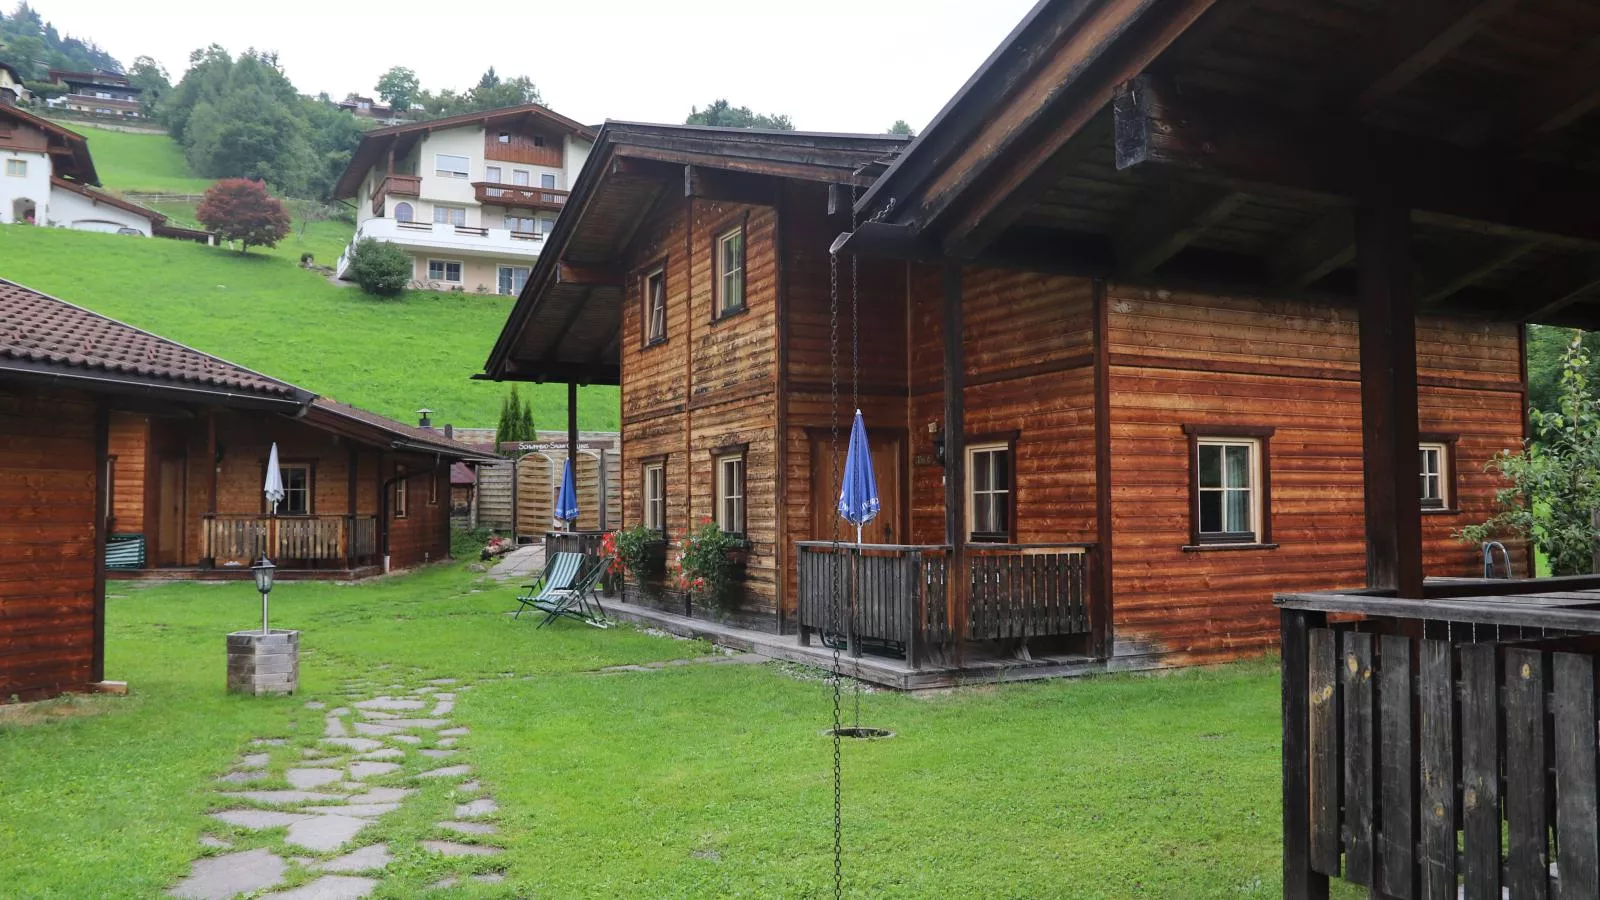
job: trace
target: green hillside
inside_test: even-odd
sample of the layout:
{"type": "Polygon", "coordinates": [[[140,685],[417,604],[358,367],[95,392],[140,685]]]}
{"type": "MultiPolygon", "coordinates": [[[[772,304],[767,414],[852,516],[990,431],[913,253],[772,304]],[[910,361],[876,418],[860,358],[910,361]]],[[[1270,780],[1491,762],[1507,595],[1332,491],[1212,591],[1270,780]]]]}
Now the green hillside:
{"type": "Polygon", "coordinates": [[[85,136],[103,186],[110,190],[171,193],[203,193],[212,180],[195,177],[189,171],[181,149],[172,138],[164,134],[137,134],[94,128],[75,121],[62,121],[62,125],[85,136]]]}
{"type": "MultiPolygon", "coordinates": [[[[511,307],[509,297],[412,292],[397,300],[377,300],[296,265],[300,249],[292,235],[274,251],[245,253],[183,242],[20,226],[0,226],[0,276],[29,286],[329,396],[406,421],[423,405],[436,411],[435,421],[463,426],[494,426],[505,386],[468,380],[482,365],[511,307]]],[[[616,388],[586,388],[580,397],[580,425],[586,429],[615,430],[619,424],[616,388]]],[[[560,385],[524,386],[538,426],[560,428],[565,422],[565,387],[560,385]]],[[[339,223],[317,223],[330,229],[317,237],[318,247],[337,246],[331,227],[349,228],[339,223]]]]}

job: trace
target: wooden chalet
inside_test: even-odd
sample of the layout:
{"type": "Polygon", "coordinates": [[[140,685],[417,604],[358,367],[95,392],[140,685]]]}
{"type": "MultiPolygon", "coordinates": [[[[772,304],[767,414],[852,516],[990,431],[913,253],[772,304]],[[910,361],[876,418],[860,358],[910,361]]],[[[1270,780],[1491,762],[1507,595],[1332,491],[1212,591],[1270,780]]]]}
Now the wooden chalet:
{"type": "MultiPolygon", "coordinates": [[[[1331,877],[1363,885],[1374,898],[1600,897],[1596,656],[1600,648],[1600,578],[1465,580],[1473,550],[1448,541],[1446,529],[1482,518],[1490,486],[1476,474],[1485,455],[1520,438],[1521,328],[1531,322],[1594,328],[1600,321],[1600,228],[1594,135],[1600,124],[1600,5],[1564,0],[1444,3],[1300,2],[1296,0],[1042,1],[914,144],[864,195],[844,251],[939,266],[943,327],[967,338],[945,344],[946,370],[967,382],[944,391],[945,420],[973,424],[973,372],[982,365],[990,269],[1054,274],[1089,286],[1093,325],[1100,544],[1109,573],[1110,648],[1141,639],[1200,650],[1255,644],[1266,592],[1277,591],[1283,656],[1284,896],[1326,899],[1331,877]],[[1192,517],[1206,518],[1204,454],[1198,491],[1181,474],[1209,436],[1260,441],[1265,534],[1238,548],[1174,547],[1192,517]],[[1455,501],[1432,505],[1429,443],[1454,446],[1455,501]]],[[[961,466],[944,472],[952,505],[965,496],[961,466]]]]}
{"type": "Polygon", "coordinates": [[[495,459],[437,435],[349,407],[16,284],[0,279],[0,698],[32,699],[85,688],[104,679],[104,584],[108,572],[188,577],[209,571],[249,578],[247,564],[265,553],[289,574],[361,574],[426,562],[448,557],[449,465],[458,460],[495,459]],[[271,441],[278,441],[288,496],[275,517],[260,507],[266,460],[271,441]]]}

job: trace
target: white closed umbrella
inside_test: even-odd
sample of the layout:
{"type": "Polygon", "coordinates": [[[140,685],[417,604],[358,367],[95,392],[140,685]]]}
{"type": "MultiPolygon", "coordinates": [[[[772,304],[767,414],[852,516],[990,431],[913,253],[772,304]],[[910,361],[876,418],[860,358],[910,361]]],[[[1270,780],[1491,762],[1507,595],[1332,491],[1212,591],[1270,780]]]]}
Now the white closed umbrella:
{"type": "Polygon", "coordinates": [[[277,505],[283,501],[285,494],[280,467],[278,449],[274,441],[270,450],[265,481],[263,490],[266,501],[272,514],[275,516],[277,505]]]}

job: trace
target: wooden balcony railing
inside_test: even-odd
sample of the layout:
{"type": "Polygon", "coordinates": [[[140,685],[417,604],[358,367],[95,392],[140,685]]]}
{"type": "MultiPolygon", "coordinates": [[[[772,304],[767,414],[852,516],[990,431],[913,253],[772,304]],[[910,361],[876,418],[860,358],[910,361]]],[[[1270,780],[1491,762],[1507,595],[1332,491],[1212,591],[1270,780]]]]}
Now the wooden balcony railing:
{"type": "Polygon", "coordinates": [[[217,560],[253,561],[264,555],[273,560],[345,561],[351,564],[372,560],[377,554],[377,525],[375,516],[325,516],[287,517],[208,515],[204,518],[203,535],[206,559],[217,560]]]}
{"type": "Polygon", "coordinates": [[[1476,583],[1427,583],[1425,600],[1397,598],[1378,591],[1289,595],[1277,599],[1282,611],[1282,654],[1284,898],[1328,897],[1330,877],[1368,887],[1373,897],[1440,898],[1600,897],[1600,847],[1597,843],[1597,713],[1600,709],[1600,579],[1588,577],[1476,583]]]}
{"type": "Polygon", "coordinates": [[[490,182],[472,182],[476,198],[482,204],[521,208],[553,210],[558,211],[564,207],[569,193],[563,190],[490,182]]]}
{"type": "Polygon", "coordinates": [[[799,620],[802,642],[813,632],[842,633],[853,655],[859,655],[864,642],[902,651],[911,666],[918,666],[932,650],[949,650],[968,640],[1018,639],[1088,634],[1094,546],[1085,544],[976,545],[965,548],[965,609],[955,608],[961,598],[951,591],[950,547],[942,545],[835,545],[831,542],[798,542],[799,620]],[[836,590],[840,593],[839,623],[832,603],[836,590]]]}
{"type": "Polygon", "coordinates": [[[379,184],[373,194],[372,203],[372,210],[374,214],[382,215],[386,196],[390,195],[416,197],[420,196],[421,177],[414,175],[389,174],[379,184]]]}

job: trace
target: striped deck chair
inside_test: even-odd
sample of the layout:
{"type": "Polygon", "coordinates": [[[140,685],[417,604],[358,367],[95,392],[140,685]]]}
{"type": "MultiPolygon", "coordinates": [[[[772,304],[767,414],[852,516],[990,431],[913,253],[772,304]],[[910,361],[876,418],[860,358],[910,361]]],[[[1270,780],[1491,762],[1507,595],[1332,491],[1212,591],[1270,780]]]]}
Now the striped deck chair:
{"type": "Polygon", "coordinates": [[[596,588],[614,561],[609,557],[596,558],[569,589],[550,592],[548,599],[542,599],[531,604],[548,615],[539,623],[541,628],[558,618],[568,617],[599,628],[610,627],[600,603],[596,588]]]}
{"type": "Polygon", "coordinates": [[[574,552],[557,552],[547,563],[544,574],[538,581],[522,586],[521,592],[516,598],[519,605],[514,618],[520,617],[520,613],[530,606],[538,606],[541,602],[550,600],[560,593],[570,589],[581,573],[585,559],[583,554],[574,552]]]}

